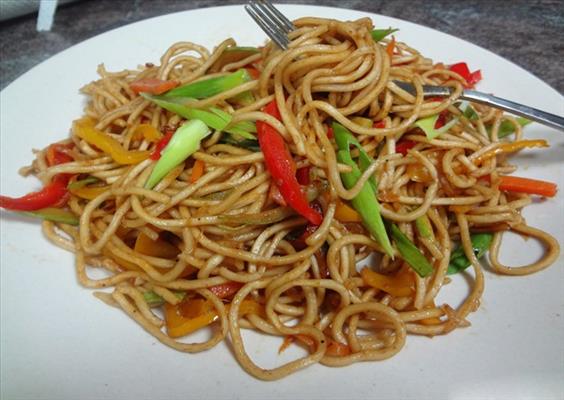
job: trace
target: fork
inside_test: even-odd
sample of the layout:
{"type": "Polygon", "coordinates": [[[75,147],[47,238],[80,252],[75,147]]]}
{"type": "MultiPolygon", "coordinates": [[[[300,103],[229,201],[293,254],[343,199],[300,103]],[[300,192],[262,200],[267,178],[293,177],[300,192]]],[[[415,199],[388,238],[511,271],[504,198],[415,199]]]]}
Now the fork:
{"type": "MultiPolygon", "coordinates": [[[[295,29],[292,22],[287,18],[267,0],[251,0],[244,7],[247,12],[265,33],[283,50],[287,50],[291,42],[287,35],[295,29]]],[[[468,90],[464,89],[458,99],[483,104],[509,112],[513,114],[521,116],[564,132],[564,118],[538,109],[474,90],[468,90]]],[[[423,96],[428,97],[447,97],[452,95],[453,89],[449,87],[428,85],[423,85],[423,96]]],[[[416,95],[416,89],[411,83],[395,80],[392,82],[403,90],[412,95],[416,95]]]]}

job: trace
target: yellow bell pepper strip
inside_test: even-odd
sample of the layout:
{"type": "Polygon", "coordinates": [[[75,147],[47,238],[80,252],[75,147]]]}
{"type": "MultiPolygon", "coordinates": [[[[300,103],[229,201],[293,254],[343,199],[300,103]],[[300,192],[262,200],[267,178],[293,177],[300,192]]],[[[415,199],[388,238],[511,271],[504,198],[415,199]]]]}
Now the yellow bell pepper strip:
{"type": "Polygon", "coordinates": [[[83,199],[92,200],[96,198],[103,193],[110,189],[110,186],[106,185],[107,186],[87,187],[82,187],[75,189],[68,189],[72,194],[83,199]]]}
{"type": "Polygon", "coordinates": [[[135,129],[132,136],[134,140],[139,140],[143,139],[143,138],[149,142],[156,142],[160,140],[163,136],[160,131],[150,124],[139,124],[135,129]]]}
{"type": "Polygon", "coordinates": [[[175,306],[165,302],[164,311],[165,319],[168,336],[172,338],[178,338],[189,334],[209,325],[218,319],[218,315],[210,301],[202,299],[185,299],[175,306]]]}
{"type": "Polygon", "coordinates": [[[433,272],[433,267],[423,254],[395,224],[390,224],[392,236],[395,242],[401,256],[406,262],[419,276],[424,277],[431,275],[433,272]]]}
{"type": "MultiPolygon", "coordinates": [[[[377,188],[375,179],[371,177],[361,190],[356,197],[351,200],[351,204],[360,215],[365,226],[380,244],[386,253],[393,258],[394,254],[383,220],[380,213],[380,206],[377,200],[377,188]]],[[[341,173],[341,178],[345,186],[349,189],[353,187],[360,178],[361,174],[371,164],[372,160],[364,150],[360,144],[344,126],[334,122],[332,126],[336,142],[339,149],[337,156],[338,161],[352,168],[352,172],[341,173]],[[359,165],[352,159],[350,145],[356,146],[359,151],[359,165]]]]}
{"type": "Polygon", "coordinates": [[[415,283],[411,274],[406,270],[401,270],[394,275],[386,275],[378,273],[368,268],[363,268],[361,271],[361,276],[365,284],[372,287],[383,291],[395,297],[401,297],[410,296],[415,290],[415,283]]]}
{"type": "Polygon", "coordinates": [[[379,42],[387,36],[393,33],[398,31],[400,29],[394,29],[390,28],[384,29],[376,29],[371,32],[372,37],[375,42],[379,42]]]}
{"type": "Polygon", "coordinates": [[[195,119],[186,123],[179,128],[172,137],[170,141],[161,153],[161,156],[157,162],[150,176],[145,184],[145,188],[152,189],[165,176],[174,168],[199,149],[201,140],[210,134],[211,132],[203,121],[195,119]]]}
{"type": "Polygon", "coordinates": [[[235,46],[226,49],[212,65],[209,70],[212,74],[220,71],[225,65],[237,62],[242,60],[255,54],[260,53],[260,49],[256,47],[250,47],[235,46]]]}
{"type": "Polygon", "coordinates": [[[247,70],[243,68],[227,75],[202,80],[178,87],[166,93],[163,97],[167,98],[172,97],[177,97],[195,99],[202,99],[210,97],[234,88],[252,80],[251,76],[247,70]]]}
{"type": "MultiPolygon", "coordinates": [[[[208,300],[194,298],[186,299],[186,298],[175,306],[165,302],[164,310],[167,333],[169,337],[176,338],[187,335],[211,324],[218,319],[219,316],[212,303],[208,300]]],[[[250,314],[258,315],[264,318],[266,317],[263,306],[253,300],[246,299],[241,302],[239,309],[239,315],[242,316],[250,314]]],[[[229,312],[230,303],[226,307],[229,312]]]]}
{"type": "Polygon", "coordinates": [[[343,222],[362,222],[362,218],[361,218],[360,214],[347,204],[340,199],[337,199],[335,212],[334,216],[338,221],[343,222]]]}
{"type": "Polygon", "coordinates": [[[58,208],[49,207],[34,211],[30,211],[18,212],[19,214],[32,217],[40,218],[46,220],[63,223],[75,226],[79,224],[79,218],[74,214],[70,211],[65,210],[58,208]]]}
{"type": "Polygon", "coordinates": [[[95,128],[93,119],[86,117],[73,122],[73,133],[78,137],[84,140],[89,144],[95,146],[106,154],[110,155],[115,162],[123,165],[136,164],[146,159],[149,155],[149,151],[142,151],[134,150],[128,151],[123,148],[119,142],[103,132],[95,128]]]}
{"type": "Polygon", "coordinates": [[[478,164],[486,160],[494,157],[500,154],[512,153],[520,150],[526,148],[532,148],[536,147],[543,148],[549,147],[549,146],[546,140],[523,140],[515,142],[503,143],[497,147],[484,153],[478,157],[474,159],[474,163],[478,164]]]}
{"type": "Polygon", "coordinates": [[[110,189],[110,186],[88,186],[89,184],[101,182],[98,179],[92,176],[90,176],[84,179],[76,181],[77,180],[72,179],[67,186],[68,191],[76,196],[84,199],[91,200],[95,198],[106,191],[110,189]]]}
{"type": "MultiPolygon", "coordinates": [[[[257,315],[263,318],[266,318],[266,313],[263,305],[259,303],[254,300],[246,299],[241,302],[239,309],[239,316],[243,316],[245,315],[252,314],[257,315]]],[[[225,307],[229,310],[231,304],[229,304],[225,307]]]]}
{"type": "MultiPolygon", "coordinates": [[[[452,252],[447,273],[449,275],[455,274],[464,270],[469,267],[471,263],[466,256],[463,247],[460,246],[452,252]]],[[[479,233],[471,235],[472,248],[477,259],[480,259],[490,247],[491,243],[493,239],[493,235],[489,233],[479,233]]]]}

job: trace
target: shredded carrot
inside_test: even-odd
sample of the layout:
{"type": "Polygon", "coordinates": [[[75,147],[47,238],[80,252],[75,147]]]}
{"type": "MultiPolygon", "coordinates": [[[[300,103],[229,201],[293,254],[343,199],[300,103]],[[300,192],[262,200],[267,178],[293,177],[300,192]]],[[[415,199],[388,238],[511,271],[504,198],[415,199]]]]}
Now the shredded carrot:
{"type": "Polygon", "coordinates": [[[351,351],[349,346],[333,340],[329,340],[328,342],[327,349],[325,353],[325,355],[330,356],[341,357],[349,355],[351,351]]]}
{"type": "Polygon", "coordinates": [[[500,176],[500,180],[499,189],[504,191],[533,194],[548,197],[554,197],[557,192],[557,186],[555,183],[544,181],[526,178],[511,176],[500,176]]]}
{"type": "Polygon", "coordinates": [[[191,176],[190,181],[191,179],[191,183],[194,183],[203,175],[205,167],[205,163],[204,162],[200,160],[196,160],[192,169],[191,176]]]}
{"type": "Polygon", "coordinates": [[[279,348],[278,353],[280,354],[286,350],[294,341],[295,340],[293,336],[289,335],[291,336],[286,336],[283,341],[283,342],[279,348]]]}
{"type": "Polygon", "coordinates": [[[396,41],[394,36],[392,36],[392,40],[390,41],[386,47],[386,51],[390,58],[394,57],[393,56],[396,44],[396,41]]]}
{"type": "Polygon", "coordinates": [[[176,87],[180,84],[179,81],[173,80],[169,80],[167,81],[155,78],[143,78],[130,83],[130,88],[136,93],[146,92],[154,95],[158,95],[166,92],[176,87]]]}

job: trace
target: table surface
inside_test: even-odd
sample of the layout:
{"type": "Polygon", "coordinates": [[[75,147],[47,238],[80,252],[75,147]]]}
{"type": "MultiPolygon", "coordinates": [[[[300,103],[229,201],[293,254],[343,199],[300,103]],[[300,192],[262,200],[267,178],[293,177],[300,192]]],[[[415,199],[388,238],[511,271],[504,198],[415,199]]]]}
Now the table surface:
{"type": "MultiPolygon", "coordinates": [[[[564,94],[564,68],[561,61],[564,55],[564,0],[379,0],[311,0],[307,1],[293,0],[276,3],[313,4],[362,10],[406,20],[448,33],[490,50],[514,62],[537,76],[560,92],[564,94]]],[[[84,0],[58,6],[52,31],[48,32],[37,32],[35,28],[37,13],[30,14],[0,23],[0,90],[34,66],[53,55],[77,43],[111,29],[143,19],[175,12],[218,5],[239,4],[243,1],[193,0],[84,0]]],[[[17,0],[0,0],[5,6],[8,2],[17,0]]]]}

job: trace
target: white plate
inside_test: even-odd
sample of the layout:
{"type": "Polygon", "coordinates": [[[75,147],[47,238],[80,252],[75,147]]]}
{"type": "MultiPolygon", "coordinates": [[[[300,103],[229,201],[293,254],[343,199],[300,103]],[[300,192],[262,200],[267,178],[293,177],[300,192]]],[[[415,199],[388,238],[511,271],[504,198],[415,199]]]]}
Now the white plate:
{"type": "MultiPolygon", "coordinates": [[[[37,222],[11,217],[2,211],[1,232],[1,398],[214,398],[297,398],[437,397],[441,398],[539,396],[561,398],[564,393],[564,309],[564,282],[562,258],[547,271],[528,277],[499,277],[486,272],[486,289],[481,308],[469,317],[473,326],[440,338],[410,337],[401,353],[389,361],[356,364],[345,368],[329,368],[316,365],[276,383],[261,382],[243,372],[224,343],[207,352],[194,355],[179,353],[160,344],[120,311],[106,306],[77,284],[73,268],[73,256],[49,244],[42,236],[37,222]]],[[[157,61],[166,48],[175,41],[187,40],[212,47],[231,34],[241,44],[261,44],[265,37],[239,6],[198,10],[158,17],[113,30],[68,49],[29,71],[1,92],[1,193],[16,195],[37,188],[36,180],[19,178],[16,170],[32,161],[31,147],[40,148],[67,135],[71,120],[80,116],[85,100],[77,92],[82,85],[96,78],[95,67],[103,62],[110,71],[157,61]]],[[[449,63],[466,60],[472,68],[480,68],[485,78],[479,89],[555,113],[563,114],[563,98],[549,86],[517,66],[485,50],[451,36],[407,22],[378,15],[371,15],[378,27],[400,27],[397,37],[431,57],[449,63]]],[[[527,130],[527,136],[547,138],[553,146],[547,150],[529,152],[518,161],[524,167],[518,174],[557,182],[564,189],[563,134],[533,123],[527,130]]],[[[549,231],[564,242],[564,198],[561,193],[554,199],[533,204],[525,212],[530,224],[549,231]]],[[[347,19],[367,16],[364,12],[309,6],[280,6],[290,18],[311,15],[347,19]]],[[[250,346],[264,367],[280,361],[277,351],[279,343],[258,335],[250,346]]],[[[529,257],[534,243],[515,241],[515,246],[501,258],[514,266],[529,257]]],[[[466,290],[462,281],[446,295],[455,298],[466,290]]]]}

